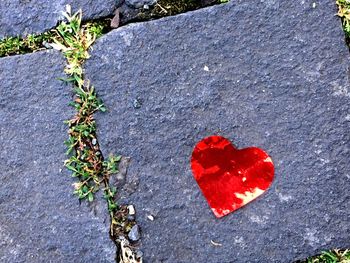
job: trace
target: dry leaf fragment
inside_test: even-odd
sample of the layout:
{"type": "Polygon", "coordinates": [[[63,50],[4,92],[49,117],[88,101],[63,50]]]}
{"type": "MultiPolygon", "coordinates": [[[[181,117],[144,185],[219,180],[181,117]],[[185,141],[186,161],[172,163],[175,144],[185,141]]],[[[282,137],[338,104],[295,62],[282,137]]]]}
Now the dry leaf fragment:
{"type": "Polygon", "coordinates": [[[112,20],[111,21],[111,25],[110,23],[111,28],[115,28],[114,29],[119,27],[120,21],[120,13],[119,9],[116,9],[114,13],[115,14],[112,20]]]}
{"type": "Polygon", "coordinates": [[[211,239],[211,244],[214,246],[222,246],[222,244],[214,241],[212,240],[211,239]]]}

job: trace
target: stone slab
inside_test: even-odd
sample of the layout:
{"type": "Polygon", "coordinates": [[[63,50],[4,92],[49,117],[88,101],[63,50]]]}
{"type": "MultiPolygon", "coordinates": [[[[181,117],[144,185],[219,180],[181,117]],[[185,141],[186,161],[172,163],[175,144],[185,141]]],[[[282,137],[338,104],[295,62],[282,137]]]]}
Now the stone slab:
{"type": "Polygon", "coordinates": [[[135,204],[142,233],[142,246],[145,262],[189,263],[200,262],[216,263],[241,262],[291,262],[320,252],[325,249],[350,247],[350,170],[349,157],[350,125],[349,56],[334,1],[316,1],[316,7],[309,1],[268,1],[238,0],[231,3],[156,21],[131,25],[113,31],[98,41],[86,66],[87,75],[102,97],[109,110],[109,114],[97,116],[103,153],[115,152],[131,157],[127,183],[121,195],[122,202],[135,204]],[[275,166],[275,179],[269,190],[255,201],[222,219],[214,218],[190,171],[190,158],[194,145],[204,137],[213,134],[219,134],[232,140],[237,147],[259,146],[272,156],[275,166]],[[154,216],[154,221],[148,219],[149,214],[154,216]],[[216,247],[211,241],[222,244],[216,247]]]}
{"type": "Polygon", "coordinates": [[[0,0],[0,39],[9,36],[14,36],[19,35],[24,36],[33,33],[41,33],[54,27],[57,25],[58,21],[63,19],[62,12],[67,4],[71,5],[74,12],[81,8],[83,11],[83,19],[95,19],[111,15],[120,1],[118,0],[77,0],[73,1],[67,0],[56,0],[52,1],[42,0],[0,0]]]}
{"type": "Polygon", "coordinates": [[[109,216],[104,202],[89,208],[85,203],[79,204],[78,198],[72,194],[73,190],[72,184],[74,180],[63,166],[63,161],[66,159],[64,141],[67,137],[67,128],[63,121],[70,118],[73,113],[68,104],[71,99],[71,87],[58,80],[59,77],[63,77],[64,58],[59,52],[51,51],[0,59],[0,148],[0,263],[25,262],[35,263],[44,262],[114,262],[115,252],[115,246],[109,236],[109,216]]]}

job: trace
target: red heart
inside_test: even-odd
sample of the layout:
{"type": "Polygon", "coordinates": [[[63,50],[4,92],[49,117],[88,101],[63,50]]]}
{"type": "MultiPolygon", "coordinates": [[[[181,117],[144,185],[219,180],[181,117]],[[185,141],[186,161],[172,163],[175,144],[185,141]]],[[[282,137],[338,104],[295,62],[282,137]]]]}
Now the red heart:
{"type": "Polygon", "coordinates": [[[260,149],[255,147],[251,147],[239,150],[234,147],[229,140],[220,136],[210,136],[200,141],[195,147],[192,154],[191,165],[193,175],[216,217],[222,217],[245,205],[259,196],[269,187],[272,182],[274,175],[274,166],[272,160],[267,153],[260,149]]]}

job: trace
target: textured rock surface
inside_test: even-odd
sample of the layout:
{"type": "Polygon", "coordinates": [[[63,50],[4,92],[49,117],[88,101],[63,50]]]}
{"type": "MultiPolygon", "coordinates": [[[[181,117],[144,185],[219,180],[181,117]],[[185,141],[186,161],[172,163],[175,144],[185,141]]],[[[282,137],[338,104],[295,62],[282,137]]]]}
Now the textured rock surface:
{"type": "Polygon", "coordinates": [[[42,0],[0,0],[0,7],[1,12],[0,19],[0,38],[7,36],[22,35],[26,35],[30,33],[40,33],[54,27],[63,17],[61,12],[65,10],[65,6],[69,3],[72,7],[72,11],[77,11],[80,7],[83,11],[83,19],[93,19],[106,16],[111,15],[119,2],[119,0],[77,0],[73,1],[65,0],[56,0],[52,1],[42,0]]]}
{"type": "Polygon", "coordinates": [[[80,205],[78,199],[72,195],[72,185],[74,181],[63,167],[65,148],[63,142],[66,138],[66,127],[62,122],[72,116],[72,110],[67,106],[70,99],[70,87],[56,79],[63,76],[64,59],[58,52],[41,52],[34,54],[0,59],[0,143],[1,147],[0,160],[0,262],[6,263],[21,262],[114,262],[115,247],[109,237],[108,229],[109,219],[104,202],[94,207],[87,207],[84,203],[80,205]]]}
{"type": "Polygon", "coordinates": [[[147,6],[154,5],[156,2],[156,0],[125,0],[125,3],[130,6],[135,8],[139,8],[144,6],[147,5],[147,6]]]}
{"type": "Polygon", "coordinates": [[[290,262],[335,247],[350,247],[349,231],[350,227],[350,169],[349,158],[350,98],[348,72],[348,51],[344,44],[340,21],[335,17],[336,7],[332,1],[318,1],[315,9],[309,1],[246,1],[242,0],[170,18],[118,29],[99,40],[87,65],[87,74],[109,108],[109,114],[98,116],[101,142],[105,155],[113,151],[132,157],[123,196],[123,201],[134,203],[142,233],[142,244],[145,262],[209,262],[290,262]],[[267,151],[273,158],[276,170],[274,183],[265,194],[245,207],[219,220],[214,217],[192,176],[189,162],[193,147],[201,138],[213,134],[219,134],[231,139],[238,147],[257,146],[267,151]],[[141,102],[139,107],[134,107],[135,100],[141,102]],[[149,214],[154,216],[154,222],[148,219],[149,214]],[[214,246],[211,240],[223,245],[214,246]]]}

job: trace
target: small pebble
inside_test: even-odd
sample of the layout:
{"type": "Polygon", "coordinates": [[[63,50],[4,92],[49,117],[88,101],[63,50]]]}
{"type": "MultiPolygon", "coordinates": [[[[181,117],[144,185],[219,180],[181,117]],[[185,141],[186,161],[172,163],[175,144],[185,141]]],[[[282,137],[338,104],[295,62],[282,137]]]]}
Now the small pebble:
{"type": "Polygon", "coordinates": [[[130,205],[126,208],[128,208],[128,211],[129,215],[135,215],[136,211],[135,213],[135,209],[133,205],[130,205]]]}
{"type": "Polygon", "coordinates": [[[51,49],[54,48],[50,45],[51,44],[45,41],[43,41],[43,46],[47,49],[51,49]]]}
{"type": "Polygon", "coordinates": [[[134,225],[131,229],[129,233],[128,232],[128,237],[131,241],[135,242],[139,240],[140,238],[140,234],[139,227],[138,225],[134,225]]]}
{"type": "Polygon", "coordinates": [[[133,107],[136,109],[137,109],[141,108],[142,104],[142,100],[138,98],[134,99],[133,103],[133,107]]]}
{"type": "Polygon", "coordinates": [[[154,221],[154,217],[152,215],[148,215],[147,217],[150,221],[154,221]]]}
{"type": "Polygon", "coordinates": [[[114,29],[119,27],[120,23],[120,13],[119,9],[116,9],[114,13],[114,15],[113,19],[112,19],[110,24],[111,28],[115,28],[114,29]]]}
{"type": "Polygon", "coordinates": [[[94,137],[92,140],[92,144],[95,145],[96,145],[97,141],[94,137]]]}

